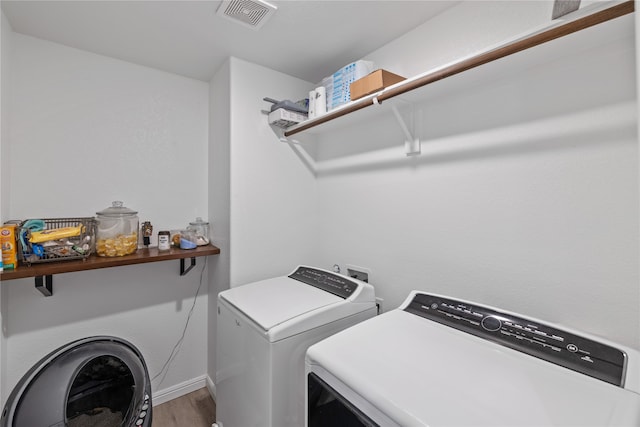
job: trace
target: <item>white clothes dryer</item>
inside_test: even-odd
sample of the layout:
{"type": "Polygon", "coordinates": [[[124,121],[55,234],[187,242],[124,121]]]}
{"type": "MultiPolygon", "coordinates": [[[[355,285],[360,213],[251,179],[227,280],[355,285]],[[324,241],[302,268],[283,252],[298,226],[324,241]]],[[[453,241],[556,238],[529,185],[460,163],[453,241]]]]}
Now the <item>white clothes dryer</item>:
{"type": "Polygon", "coordinates": [[[217,426],[222,427],[299,427],[304,425],[305,395],[304,355],[309,346],[339,331],[376,315],[375,291],[370,284],[322,269],[305,266],[300,266],[289,275],[261,281],[225,290],[218,295],[217,339],[216,344],[216,404],[217,426]]]}
{"type": "Polygon", "coordinates": [[[308,375],[307,426],[369,427],[374,426],[599,426],[640,426],[640,356],[637,351],[593,336],[503,310],[442,296],[414,291],[400,307],[338,333],[310,347],[306,357],[306,371],[308,375]]]}

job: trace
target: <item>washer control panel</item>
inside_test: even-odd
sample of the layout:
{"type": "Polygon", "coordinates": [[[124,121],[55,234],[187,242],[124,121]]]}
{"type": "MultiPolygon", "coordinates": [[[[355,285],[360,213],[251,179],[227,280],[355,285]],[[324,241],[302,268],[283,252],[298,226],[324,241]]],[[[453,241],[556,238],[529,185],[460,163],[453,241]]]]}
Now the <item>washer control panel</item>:
{"type": "Polygon", "coordinates": [[[338,296],[345,299],[350,297],[357,290],[359,285],[355,282],[348,279],[342,276],[325,271],[305,266],[301,266],[288,277],[302,282],[338,296]]]}
{"type": "Polygon", "coordinates": [[[623,351],[602,343],[564,331],[548,325],[478,305],[423,293],[418,293],[404,310],[442,324],[500,344],[516,350],[621,387],[624,386],[626,355],[623,351]]]}

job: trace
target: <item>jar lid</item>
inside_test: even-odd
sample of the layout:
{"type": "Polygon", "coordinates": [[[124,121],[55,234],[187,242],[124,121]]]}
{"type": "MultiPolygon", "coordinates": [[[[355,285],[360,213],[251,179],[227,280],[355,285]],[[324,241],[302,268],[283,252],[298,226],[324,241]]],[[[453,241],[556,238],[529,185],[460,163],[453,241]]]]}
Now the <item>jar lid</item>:
{"type": "Polygon", "coordinates": [[[196,222],[191,222],[188,224],[196,226],[197,225],[205,225],[210,223],[203,221],[201,217],[197,217],[195,221],[196,222]]]}
{"type": "Polygon", "coordinates": [[[96,211],[97,215],[106,216],[117,217],[137,214],[138,212],[123,206],[123,201],[113,201],[112,206],[105,209],[101,211],[97,212],[96,211]]]}

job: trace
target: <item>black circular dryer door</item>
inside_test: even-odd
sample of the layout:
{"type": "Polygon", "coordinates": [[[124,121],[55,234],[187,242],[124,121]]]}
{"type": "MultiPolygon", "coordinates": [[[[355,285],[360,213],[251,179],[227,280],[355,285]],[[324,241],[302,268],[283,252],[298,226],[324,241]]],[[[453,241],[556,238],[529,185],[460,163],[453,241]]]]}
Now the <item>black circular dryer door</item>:
{"type": "Polygon", "coordinates": [[[10,395],[2,414],[1,427],[112,427],[151,426],[152,415],[150,382],[145,362],[141,354],[131,343],[115,337],[91,337],[72,342],[50,353],[25,374],[10,395]]]}

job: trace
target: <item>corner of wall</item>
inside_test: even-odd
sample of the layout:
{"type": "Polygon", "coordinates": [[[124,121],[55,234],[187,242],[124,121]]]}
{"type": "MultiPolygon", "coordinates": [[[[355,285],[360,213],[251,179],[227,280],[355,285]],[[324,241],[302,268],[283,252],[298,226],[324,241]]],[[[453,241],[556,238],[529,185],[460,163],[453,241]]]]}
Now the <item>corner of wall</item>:
{"type": "MultiPolygon", "coordinates": [[[[10,64],[9,54],[11,50],[12,29],[8,20],[2,11],[0,11],[0,123],[0,221],[3,222],[9,218],[8,205],[8,176],[9,172],[8,168],[9,156],[8,143],[9,129],[8,125],[9,105],[9,96],[8,92],[10,72],[9,68],[10,64]]],[[[3,296],[5,286],[0,289],[0,403],[4,407],[5,394],[5,376],[1,374],[6,372],[6,348],[5,327],[6,297],[3,296]]]]}
{"type": "Polygon", "coordinates": [[[10,96],[9,92],[10,84],[10,57],[12,36],[13,32],[10,24],[4,13],[0,11],[1,12],[0,29],[0,220],[5,221],[9,218],[10,213],[8,210],[9,205],[8,201],[9,197],[9,128],[9,102],[10,96]]]}
{"type": "Polygon", "coordinates": [[[208,377],[215,381],[216,364],[215,349],[217,318],[217,296],[220,291],[229,287],[230,265],[230,150],[229,142],[230,138],[230,94],[231,62],[227,61],[216,73],[210,82],[209,97],[209,146],[208,171],[209,191],[208,204],[209,220],[211,227],[212,243],[221,249],[220,255],[211,258],[208,281],[209,285],[208,302],[208,338],[207,349],[208,353],[207,364],[208,377]]]}

